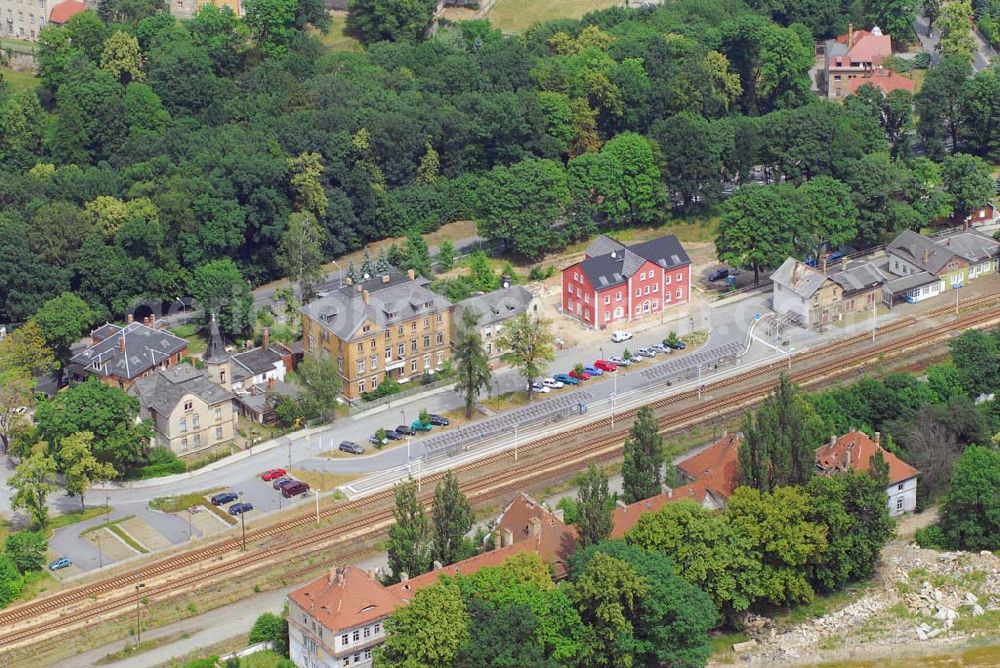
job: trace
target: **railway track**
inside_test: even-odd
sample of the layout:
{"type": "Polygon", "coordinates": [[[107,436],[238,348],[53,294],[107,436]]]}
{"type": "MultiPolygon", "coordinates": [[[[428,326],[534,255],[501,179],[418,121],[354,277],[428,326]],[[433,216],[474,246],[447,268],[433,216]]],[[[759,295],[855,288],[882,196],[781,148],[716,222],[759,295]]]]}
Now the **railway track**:
{"type": "MultiPolygon", "coordinates": [[[[238,570],[243,571],[266,565],[292,550],[299,554],[322,550],[334,543],[364,539],[382,531],[392,520],[391,510],[382,510],[296,537],[284,537],[278,545],[240,553],[241,539],[231,538],[160,560],[125,574],[82,586],[0,613],[0,628],[5,629],[59,610],[63,615],[0,635],[0,647],[10,648],[31,639],[44,637],[53,631],[105,617],[136,604],[137,598],[163,599],[238,570]],[[147,583],[141,594],[132,589],[137,577],[147,583]],[[100,596],[124,589],[128,591],[100,602],[100,596]],[[202,569],[184,575],[184,571],[201,564],[202,569]],[[158,583],[148,581],[179,573],[158,583]]],[[[562,451],[533,463],[529,472],[505,470],[483,476],[463,486],[473,504],[525,487],[537,480],[559,476],[576,470],[582,462],[611,460],[619,456],[622,438],[637,409],[628,409],[616,415],[622,427],[567,451],[562,451]]],[[[948,321],[946,331],[935,329],[881,345],[875,345],[848,360],[837,359],[790,374],[795,382],[805,385],[843,373],[848,369],[909,350],[947,336],[947,332],[981,325],[1000,318],[1000,309],[993,309],[948,321]]],[[[667,430],[750,406],[770,392],[774,382],[766,381],[710,402],[660,417],[660,428],[667,430]]],[[[288,520],[247,532],[247,543],[259,543],[315,522],[315,514],[305,514],[288,520]]],[[[786,368],[787,361],[782,360],[703,385],[702,392],[713,393],[786,368]]],[[[822,347],[790,356],[793,365],[824,358],[867,341],[871,332],[845,338],[822,347]]],[[[564,440],[608,428],[605,418],[580,427],[571,434],[557,433],[519,446],[522,453],[546,448],[564,440]]],[[[392,490],[385,490],[365,498],[343,502],[320,511],[320,516],[328,518],[354,511],[392,496],[392,490]]],[[[654,411],[687,401],[698,394],[697,387],[652,402],[654,411]]],[[[499,453],[456,468],[458,474],[509,460],[510,453],[499,453]]],[[[961,309],[984,307],[1000,302],[1000,293],[961,302],[961,309]]],[[[916,324],[914,318],[903,318],[876,329],[876,334],[887,334],[916,324]]],[[[929,311],[923,318],[934,318],[954,312],[953,305],[929,311]]],[[[425,481],[432,485],[442,474],[425,475],[425,481]]]]}

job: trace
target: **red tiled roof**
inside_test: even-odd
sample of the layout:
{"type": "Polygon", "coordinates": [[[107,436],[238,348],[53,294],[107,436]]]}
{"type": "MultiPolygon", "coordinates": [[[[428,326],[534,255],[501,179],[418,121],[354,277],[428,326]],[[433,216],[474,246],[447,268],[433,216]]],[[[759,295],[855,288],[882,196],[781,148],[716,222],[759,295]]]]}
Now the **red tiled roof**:
{"type": "Polygon", "coordinates": [[[522,541],[509,546],[489,551],[451,565],[425,573],[421,575],[390,586],[388,590],[405,602],[409,602],[417,591],[435,584],[443,576],[455,577],[461,575],[471,575],[484,568],[501,566],[508,558],[523,552],[532,552],[536,546],[535,541],[522,541]]]}
{"type": "Polygon", "coordinates": [[[617,539],[621,538],[630,531],[644,514],[658,511],[666,505],[684,500],[692,500],[700,504],[704,501],[709,492],[702,482],[694,482],[650,498],[638,501],[623,508],[619,506],[614,509],[611,539],[617,539]]]}
{"type": "Polygon", "coordinates": [[[562,522],[551,512],[524,493],[519,493],[503,511],[497,528],[502,532],[509,530],[514,544],[530,540],[539,556],[544,561],[553,565],[556,577],[563,577],[565,573],[565,566],[574,548],[577,538],[576,529],[562,522]]]}
{"type": "Polygon", "coordinates": [[[680,463],[678,467],[688,478],[703,484],[705,488],[727,499],[739,484],[738,457],[738,449],[742,439],[742,433],[733,433],[725,435],[715,443],[704,450],[680,463]]]}
{"type": "Polygon", "coordinates": [[[854,44],[848,48],[848,60],[856,62],[871,62],[876,65],[881,64],[882,60],[892,55],[891,38],[887,35],[875,35],[866,31],[859,31],[855,33],[854,44]]]}
{"type": "Polygon", "coordinates": [[[338,568],[290,593],[288,597],[327,628],[335,630],[345,630],[376,621],[387,616],[405,602],[389,588],[385,587],[364,571],[349,565],[338,568]]]}
{"type": "Polygon", "coordinates": [[[49,22],[59,25],[65,24],[71,17],[82,12],[87,11],[87,7],[84,3],[77,0],[65,0],[52,8],[49,17],[49,22]]]}
{"type": "Polygon", "coordinates": [[[821,473],[832,473],[851,469],[857,472],[866,472],[870,470],[870,459],[876,452],[881,451],[885,460],[889,467],[889,484],[895,484],[919,475],[919,471],[890,452],[883,449],[862,432],[852,431],[836,439],[833,443],[822,446],[816,450],[816,459],[817,467],[821,473]]]}
{"type": "Polygon", "coordinates": [[[856,93],[859,88],[864,85],[872,85],[886,94],[894,90],[905,90],[912,93],[914,90],[914,81],[891,70],[883,69],[877,69],[872,72],[870,76],[861,76],[848,80],[847,85],[848,93],[856,93]]]}

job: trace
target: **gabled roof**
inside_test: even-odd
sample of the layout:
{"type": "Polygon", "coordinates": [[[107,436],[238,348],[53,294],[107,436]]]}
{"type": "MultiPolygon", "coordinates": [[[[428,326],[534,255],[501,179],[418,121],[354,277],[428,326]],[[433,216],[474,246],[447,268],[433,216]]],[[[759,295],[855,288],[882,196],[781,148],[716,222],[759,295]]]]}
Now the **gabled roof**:
{"type": "Polygon", "coordinates": [[[637,244],[630,247],[631,251],[665,269],[669,269],[690,263],[690,259],[683,247],[675,235],[667,235],[637,244]]]}
{"type": "Polygon", "coordinates": [[[871,85],[887,95],[894,90],[905,90],[912,93],[915,89],[915,82],[911,79],[904,76],[892,70],[884,69],[876,69],[863,76],[847,80],[847,92],[853,94],[862,86],[871,85]]]}
{"type": "Polygon", "coordinates": [[[515,544],[524,541],[529,541],[542,560],[551,564],[557,577],[565,576],[568,560],[575,546],[577,535],[576,529],[560,520],[550,511],[526,494],[519,492],[504,510],[496,525],[500,530],[509,529],[515,544]],[[538,531],[533,530],[533,524],[538,531]]]}
{"type": "Polygon", "coordinates": [[[603,234],[596,237],[588,246],[585,252],[585,257],[595,257],[609,254],[614,251],[624,250],[627,246],[603,234]]]}
{"type": "Polygon", "coordinates": [[[91,333],[93,337],[104,339],[71,358],[71,363],[78,365],[90,373],[102,376],[111,376],[131,380],[186,349],[187,341],[164,330],[158,330],[134,321],[124,327],[107,324],[91,333]]]}
{"type": "Polygon", "coordinates": [[[690,479],[703,484],[706,489],[716,493],[724,499],[728,498],[739,484],[738,452],[742,439],[742,434],[737,432],[725,435],[709,447],[679,463],[677,468],[690,479]]]}
{"type": "Polygon", "coordinates": [[[920,475],[919,471],[892,453],[883,449],[862,432],[852,431],[827,444],[816,449],[816,461],[817,471],[822,474],[831,474],[849,469],[859,472],[868,472],[871,468],[870,460],[877,452],[881,452],[889,468],[889,484],[896,484],[920,475]]]}
{"type": "MultiPolygon", "coordinates": [[[[701,505],[712,494],[699,480],[667,491],[656,496],[641,500],[623,507],[616,506],[613,516],[613,526],[610,538],[617,539],[624,537],[638,522],[643,515],[660,510],[666,505],[686,500],[693,501],[701,505]]],[[[719,498],[717,504],[721,506],[724,499],[719,498]]]]}
{"type": "Polygon", "coordinates": [[[385,327],[400,323],[419,314],[432,314],[447,311],[451,306],[448,300],[426,288],[428,281],[422,278],[411,279],[405,274],[393,272],[383,277],[378,277],[352,285],[348,285],[333,291],[329,294],[306,305],[302,309],[305,314],[342,340],[348,341],[355,337],[365,323],[371,323],[376,331],[383,331],[385,327]],[[364,300],[367,291],[369,301],[364,300]]]}
{"type": "Polygon", "coordinates": [[[306,611],[327,629],[342,631],[358,627],[385,618],[404,602],[389,588],[384,587],[371,576],[358,568],[348,565],[331,570],[329,574],[321,577],[290,593],[289,598],[306,611]]]}
{"type": "Polygon", "coordinates": [[[130,389],[130,393],[137,395],[140,401],[140,408],[147,416],[151,410],[163,415],[169,415],[184,397],[190,395],[197,397],[210,406],[232,400],[235,395],[209,380],[202,372],[187,364],[181,364],[169,369],[159,369],[154,373],[137,381],[130,389]]]}
{"type": "MultiPolygon", "coordinates": [[[[274,365],[283,359],[285,355],[291,352],[284,353],[273,345],[266,348],[260,346],[242,353],[232,355],[232,361],[248,371],[250,376],[263,374],[274,369],[274,365]]],[[[234,377],[236,372],[234,368],[234,377]]]]}
{"type": "Polygon", "coordinates": [[[675,235],[667,235],[631,246],[626,246],[602,234],[592,242],[585,253],[587,257],[580,264],[580,268],[598,291],[624,282],[638,271],[648,261],[666,269],[670,269],[689,264],[691,260],[675,235]]]}
{"type": "Polygon", "coordinates": [[[889,279],[871,262],[860,262],[852,264],[841,270],[829,274],[829,278],[841,286],[845,295],[873,288],[883,284],[889,279]]]}
{"type": "Polygon", "coordinates": [[[478,326],[486,326],[525,312],[534,295],[523,286],[516,285],[509,288],[496,290],[485,294],[470,297],[457,303],[456,308],[470,311],[478,315],[478,326]]]}
{"type": "Polygon", "coordinates": [[[1000,253],[1000,242],[976,230],[961,230],[950,232],[935,238],[934,242],[946,250],[955,254],[969,262],[975,263],[994,258],[1000,253]]]}
{"type": "Polygon", "coordinates": [[[49,22],[59,25],[65,24],[72,16],[88,10],[87,5],[76,0],[65,0],[56,5],[51,9],[49,17],[49,22]]]}
{"type": "Polygon", "coordinates": [[[818,270],[807,265],[794,258],[789,257],[782,264],[771,276],[773,282],[787,288],[804,299],[810,298],[823,284],[828,277],[818,270]]]}
{"type": "Polygon", "coordinates": [[[894,254],[923,270],[936,275],[956,256],[954,252],[930,239],[911,230],[903,230],[886,248],[886,254],[894,254]]]}

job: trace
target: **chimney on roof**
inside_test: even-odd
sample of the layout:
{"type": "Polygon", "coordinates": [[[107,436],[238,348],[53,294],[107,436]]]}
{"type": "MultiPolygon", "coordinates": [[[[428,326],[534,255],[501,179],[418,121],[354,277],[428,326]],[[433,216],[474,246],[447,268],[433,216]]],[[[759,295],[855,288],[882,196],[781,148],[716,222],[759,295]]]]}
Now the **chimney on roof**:
{"type": "Polygon", "coordinates": [[[359,283],[355,285],[355,289],[357,293],[361,293],[363,289],[363,288],[362,284],[359,283]]]}
{"type": "Polygon", "coordinates": [[[499,550],[502,546],[502,529],[498,526],[493,529],[494,549],[499,550]]]}
{"type": "Polygon", "coordinates": [[[270,345],[269,332],[269,328],[264,326],[262,333],[262,347],[265,349],[269,349],[270,345]]]}
{"type": "Polygon", "coordinates": [[[673,489],[668,487],[666,491],[667,497],[668,499],[672,499],[673,495],[673,489]]]}
{"type": "Polygon", "coordinates": [[[328,573],[328,584],[332,585],[335,583],[339,586],[343,586],[345,575],[345,567],[336,567],[330,569],[328,573]]]}
{"type": "Polygon", "coordinates": [[[847,46],[849,50],[853,45],[854,37],[854,26],[853,22],[849,22],[848,41],[847,46]]]}
{"type": "Polygon", "coordinates": [[[362,293],[363,301],[367,306],[370,302],[370,295],[369,291],[363,289],[362,293]]]}
{"type": "Polygon", "coordinates": [[[881,436],[879,431],[875,431],[877,432],[874,432],[874,441],[875,445],[880,447],[880,436],[881,436]]]}
{"type": "Polygon", "coordinates": [[[407,272],[407,276],[409,280],[415,280],[415,270],[413,269],[408,269],[407,272]]]}
{"type": "Polygon", "coordinates": [[[529,520],[529,535],[533,537],[537,537],[541,533],[542,525],[540,518],[536,517],[530,517],[529,520]]]}
{"type": "Polygon", "coordinates": [[[830,438],[830,447],[834,447],[836,444],[837,438],[835,434],[832,434],[830,438]]]}
{"type": "Polygon", "coordinates": [[[126,317],[126,323],[128,324],[132,324],[134,320],[134,317],[132,313],[128,313],[126,317]]]}
{"type": "Polygon", "coordinates": [[[353,279],[349,276],[344,279],[344,283],[349,286],[353,284],[353,279]]]}
{"type": "Polygon", "coordinates": [[[126,343],[124,333],[119,335],[118,347],[120,352],[124,353],[126,349],[126,343]]]}
{"type": "Polygon", "coordinates": [[[929,261],[930,250],[925,248],[923,254],[923,265],[927,265],[929,261]]]}
{"type": "Polygon", "coordinates": [[[437,560],[433,560],[433,570],[436,571],[440,570],[444,567],[443,566],[441,562],[437,560]]]}
{"type": "Polygon", "coordinates": [[[268,377],[267,380],[267,388],[269,392],[272,391],[274,383],[274,378],[272,377],[268,377]]]}
{"type": "Polygon", "coordinates": [[[514,544],[513,534],[512,530],[508,528],[502,528],[502,547],[507,547],[514,544]]]}
{"type": "Polygon", "coordinates": [[[615,503],[616,507],[624,511],[628,510],[627,509],[627,504],[623,501],[621,499],[617,499],[615,503]]]}
{"type": "Polygon", "coordinates": [[[688,490],[688,492],[689,496],[693,497],[694,496],[694,492],[693,487],[689,487],[688,490]]]}
{"type": "Polygon", "coordinates": [[[852,450],[848,449],[846,453],[846,468],[850,469],[851,465],[852,455],[852,450]]]}
{"type": "Polygon", "coordinates": [[[798,277],[799,266],[799,262],[795,261],[793,264],[793,268],[791,278],[791,283],[793,286],[797,283],[798,277]]]}
{"type": "Polygon", "coordinates": [[[822,273],[825,274],[827,273],[828,258],[825,255],[822,260],[822,273]]]}
{"type": "Polygon", "coordinates": [[[389,283],[391,277],[387,274],[385,274],[381,276],[381,280],[382,284],[389,283]]]}
{"type": "Polygon", "coordinates": [[[403,583],[407,583],[409,578],[408,573],[404,572],[400,574],[400,582],[403,583]]]}

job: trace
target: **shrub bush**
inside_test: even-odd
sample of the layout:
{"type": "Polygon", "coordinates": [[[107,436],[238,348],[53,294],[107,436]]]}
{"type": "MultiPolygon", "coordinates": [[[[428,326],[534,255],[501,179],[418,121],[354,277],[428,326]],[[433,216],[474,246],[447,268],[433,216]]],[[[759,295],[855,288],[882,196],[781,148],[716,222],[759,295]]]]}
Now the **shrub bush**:
{"type": "Polygon", "coordinates": [[[926,549],[941,550],[945,549],[945,534],[939,525],[932,525],[927,527],[919,529],[915,532],[914,540],[920,547],[926,549]]]}
{"type": "Polygon", "coordinates": [[[5,551],[21,573],[25,573],[41,569],[45,561],[47,546],[47,541],[43,532],[23,531],[18,531],[7,536],[5,542],[5,551]]]}
{"type": "Polygon", "coordinates": [[[288,624],[286,619],[273,613],[264,613],[257,618],[249,634],[249,643],[271,642],[273,650],[285,657],[289,655],[288,641],[288,624]]]}

